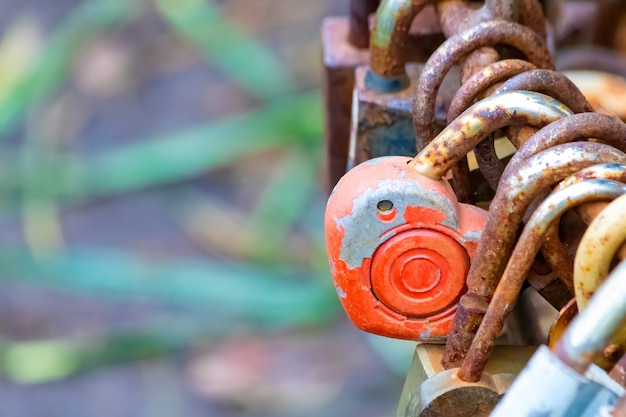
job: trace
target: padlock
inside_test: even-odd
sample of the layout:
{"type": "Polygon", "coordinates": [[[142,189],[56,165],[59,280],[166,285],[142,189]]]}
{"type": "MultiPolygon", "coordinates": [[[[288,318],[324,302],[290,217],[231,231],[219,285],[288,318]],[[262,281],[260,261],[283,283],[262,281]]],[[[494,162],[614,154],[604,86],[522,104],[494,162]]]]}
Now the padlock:
{"type": "Polygon", "coordinates": [[[615,269],[591,299],[587,308],[574,319],[552,351],[543,345],[520,374],[492,414],[493,417],[504,417],[538,415],[554,417],[573,417],[609,415],[618,399],[626,394],[625,389],[592,363],[600,355],[626,322],[626,262],[622,262],[615,269]]]}
{"type": "Polygon", "coordinates": [[[432,180],[417,173],[406,164],[412,160],[406,157],[381,157],[366,162],[354,168],[339,181],[328,202],[325,220],[326,241],[331,270],[339,297],[348,315],[357,327],[369,332],[395,338],[426,341],[443,340],[449,331],[459,297],[465,292],[465,276],[484,222],[485,212],[475,206],[458,203],[452,190],[445,180],[432,180]]]}
{"type": "MultiPolygon", "coordinates": [[[[423,68],[423,64],[444,40],[438,18],[432,5],[421,4],[416,7],[411,0],[383,0],[377,14],[376,23],[372,31],[371,52],[371,63],[357,68],[356,74],[350,134],[346,138],[350,138],[348,169],[371,158],[393,155],[412,156],[417,153],[411,118],[411,104],[415,91],[415,80],[423,68]]],[[[444,109],[458,87],[458,82],[451,78],[444,89],[447,93],[442,95],[438,102],[444,109]]]]}
{"type": "Polygon", "coordinates": [[[479,141],[494,130],[515,123],[541,124],[568,115],[569,111],[559,102],[541,94],[526,92],[511,92],[483,100],[475,104],[445,129],[413,160],[401,157],[378,158],[362,164],[347,173],[337,185],[328,202],[326,213],[326,238],[331,269],[338,293],[349,316],[359,328],[374,333],[397,338],[417,340],[443,340],[447,334],[459,298],[465,291],[464,278],[482,229],[486,213],[477,207],[459,203],[443,175],[479,141]]]}
{"type": "MultiPolygon", "coordinates": [[[[545,199],[534,212],[525,227],[494,293],[486,313],[460,369],[459,375],[462,379],[470,381],[478,379],[482,373],[491,351],[495,347],[496,339],[504,327],[504,323],[517,299],[525,279],[531,267],[532,263],[546,236],[548,229],[559,220],[564,213],[576,206],[593,201],[604,201],[616,198],[626,193],[626,185],[620,182],[600,179],[590,179],[556,191],[545,199]]],[[[570,283],[567,287],[573,289],[574,285],[570,283]]]]}
{"type": "Polygon", "coordinates": [[[502,396],[510,386],[514,379],[526,364],[536,349],[534,346],[497,346],[490,358],[481,380],[475,383],[467,383],[456,377],[456,369],[445,370],[441,365],[442,345],[418,344],[408,371],[396,414],[396,417],[427,417],[432,416],[461,417],[470,416],[477,417],[488,416],[502,396]]]}

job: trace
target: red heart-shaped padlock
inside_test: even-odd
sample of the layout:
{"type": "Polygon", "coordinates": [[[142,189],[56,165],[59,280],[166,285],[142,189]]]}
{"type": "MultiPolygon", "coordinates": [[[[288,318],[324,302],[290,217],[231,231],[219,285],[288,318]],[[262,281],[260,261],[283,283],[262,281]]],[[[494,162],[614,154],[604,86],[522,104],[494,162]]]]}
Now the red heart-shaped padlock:
{"type": "Polygon", "coordinates": [[[465,281],[468,269],[485,222],[486,212],[474,206],[460,203],[446,180],[435,181],[420,174],[407,165],[411,158],[394,156],[372,159],[352,169],[339,182],[331,195],[326,209],[325,232],[330,265],[337,291],[346,312],[355,325],[364,331],[395,338],[425,341],[439,341],[445,339],[450,330],[458,300],[466,291],[465,281]]]}

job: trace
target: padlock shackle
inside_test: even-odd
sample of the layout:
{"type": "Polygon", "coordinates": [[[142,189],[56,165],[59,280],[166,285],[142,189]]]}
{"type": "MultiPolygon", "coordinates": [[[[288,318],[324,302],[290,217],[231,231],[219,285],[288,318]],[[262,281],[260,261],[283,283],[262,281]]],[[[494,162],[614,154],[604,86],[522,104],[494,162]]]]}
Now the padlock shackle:
{"type": "Polygon", "coordinates": [[[507,59],[498,61],[483,68],[465,81],[457,91],[449,106],[447,116],[447,123],[449,124],[474,103],[477,99],[484,98],[479,96],[487,89],[497,83],[508,79],[523,72],[536,69],[536,66],[527,61],[516,59],[507,59]]]}
{"type": "Polygon", "coordinates": [[[572,114],[562,103],[548,96],[538,93],[518,91],[489,97],[478,102],[465,111],[450,124],[438,135],[411,161],[410,166],[423,175],[436,180],[441,179],[446,173],[450,169],[480,142],[491,133],[500,128],[516,124],[521,124],[535,126],[542,126],[572,114]]]}
{"type": "Polygon", "coordinates": [[[419,80],[413,105],[413,122],[418,152],[422,150],[435,136],[437,132],[435,121],[435,104],[440,85],[450,69],[462,59],[474,51],[482,47],[503,44],[511,46],[522,52],[530,62],[539,68],[554,69],[550,53],[544,41],[539,35],[530,29],[520,24],[502,21],[490,21],[482,23],[449,38],[436,50],[426,63],[419,80]]]}
{"type": "Polygon", "coordinates": [[[464,306],[464,298],[468,300],[484,300],[486,306],[497,285],[512,251],[518,229],[529,206],[543,190],[586,167],[604,163],[626,163],[626,153],[601,143],[583,142],[574,142],[553,147],[537,154],[522,163],[515,175],[503,178],[494,198],[491,203],[486,224],[477,248],[476,255],[470,267],[467,279],[468,293],[461,298],[452,331],[448,339],[443,360],[447,367],[459,366],[474,338],[476,330],[474,326],[481,321],[487,309],[475,308],[470,311],[464,306]]]}
{"type": "Polygon", "coordinates": [[[609,273],[611,262],[626,239],[626,199],[620,198],[607,206],[589,225],[579,244],[574,264],[574,281],[576,300],[579,310],[582,311],[587,305],[590,299],[609,273]]]}
{"type": "Polygon", "coordinates": [[[459,371],[459,377],[466,381],[479,380],[486,363],[495,345],[496,340],[503,328],[506,320],[510,313],[535,258],[547,236],[547,232],[560,221],[561,216],[573,208],[582,204],[590,202],[612,200],[626,193],[626,184],[614,181],[598,179],[592,179],[575,184],[552,193],[544,200],[534,212],[524,228],[495,291],[483,320],[459,371]]]}
{"type": "MultiPolygon", "coordinates": [[[[626,262],[622,261],[612,272],[590,300],[585,310],[581,311],[574,319],[554,348],[554,352],[559,359],[576,371],[583,374],[592,362],[601,355],[605,348],[626,325],[626,271],[626,262]]],[[[624,205],[626,201],[626,195],[614,201],[611,205],[624,205]]]]}
{"type": "Polygon", "coordinates": [[[514,91],[530,91],[542,93],[550,96],[563,103],[571,110],[575,113],[593,112],[593,108],[579,89],[565,74],[553,70],[539,69],[534,69],[514,76],[506,81],[494,91],[493,95],[514,91]]]}
{"type": "Polygon", "coordinates": [[[626,124],[614,117],[598,113],[579,113],[556,121],[544,127],[525,142],[523,146],[518,149],[506,167],[501,181],[517,171],[521,163],[533,155],[556,145],[593,138],[600,142],[605,143],[626,152],[626,124]]]}
{"type": "Polygon", "coordinates": [[[409,30],[413,21],[426,4],[436,0],[382,0],[376,14],[376,22],[371,32],[370,45],[370,66],[375,75],[386,78],[406,78],[406,85],[408,85],[408,78],[406,73],[404,56],[402,50],[409,41],[409,30]]]}
{"type": "MultiPolygon", "coordinates": [[[[546,238],[544,244],[541,249],[542,254],[554,273],[565,283],[574,295],[573,272],[573,262],[565,247],[560,239],[558,227],[551,227],[546,233],[546,238]]],[[[601,179],[621,182],[626,184],[626,164],[599,164],[584,169],[569,177],[560,182],[553,190],[553,192],[563,189],[580,182],[592,179],[601,179]]],[[[596,202],[581,205],[574,208],[576,212],[588,225],[598,213],[609,203],[604,202],[596,202]]]]}

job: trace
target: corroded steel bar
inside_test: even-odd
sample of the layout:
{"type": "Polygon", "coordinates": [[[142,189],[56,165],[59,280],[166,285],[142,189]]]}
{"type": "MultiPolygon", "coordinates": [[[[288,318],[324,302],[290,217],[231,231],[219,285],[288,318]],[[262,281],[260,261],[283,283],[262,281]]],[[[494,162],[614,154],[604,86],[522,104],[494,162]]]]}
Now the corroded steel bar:
{"type": "Polygon", "coordinates": [[[458,90],[453,99],[449,107],[447,118],[449,124],[476,101],[482,92],[487,88],[501,81],[506,80],[518,74],[535,69],[537,67],[528,61],[515,59],[509,59],[496,62],[484,68],[470,77],[458,90]]]}
{"type": "Polygon", "coordinates": [[[524,53],[530,62],[541,68],[553,68],[549,51],[541,37],[531,30],[519,24],[500,21],[490,21],[475,26],[450,38],[440,46],[427,62],[419,80],[415,98],[413,102],[413,117],[418,151],[423,149],[436,134],[435,117],[435,101],[440,84],[451,67],[461,59],[473,51],[481,47],[499,44],[504,44],[512,46],[524,53]]]}
{"type": "MultiPolygon", "coordinates": [[[[561,361],[576,371],[582,374],[596,358],[600,357],[604,349],[623,328],[626,323],[626,284],[626,261],[622,261],[612,272],[590,301],[586,309],[580,312],[570,325],[563,336],[559,339],[553,351],[561,361]]],[[[622,196],[610,204],[623,206],[626,202],[626,196],[622,196]]]]}
{"type": "Polygon", "coordinates": [[[626,184],[605,180],[587,180],[559,190],[553,193],[544,200],[533,214],[524,229],[512,254],[476,335],[459,371],[459,377],[466,381],[472,381],[479,380],[487,360],[495,345],[496,339],[502,330],[506,319],[509,315],[530,269],[533,261],[543,242],[550,227],[558,223],[563,214],[574,207],[587,202],[612,200],[626,193],[626,184]]]}
{"type": "Polygon", "coordinates": [[[626,124],[614,117],[597,113],[579,113],[556,121],[543,128],[539,131],[518,149],[505,169],[501,181],[505,180],[509,175],[515,173],[522,162],[538,152],[559,144],[592,138],[620,149],[626,152],[626,124]]]}
{"type": "Polygon", "coordinates": [[[542,126],[572,114],[569,110],[560,102],[542,94],[530,92],[513,92],[496,96],[491,96],[478,102],[468,109],[450,124],[411,161],[409,165],[422,174],[432,179],[441,179],[447,171],[463,157],[479,142],[492,132],[502,127],[517,124],[526,124],[534,126],[542,126]]]}
{"type": "MultiPolygon", "coordinates": [[[[496,62],[484,68],[470,77],[458,90],[450,105],[448,112],[448,123],[450,123],[467,108],[488,88],[501,81],[523,72],[537,68],[534,65],[527,61],[512,59],[496,62]]],[[[481,172],[492,189],[495,190],[504,168],[503,164],[498,158],[495,151],[493,139],[493,135],[491,135],[476,145],[475,154],[481,172]]]]}
{"type": "Polygon", "coordinates": [[[607,206],[589,225],[578,247],[574,264],[574,280],[576,300],[580,311],[584,309],[592,296],[608,274],[613,258],[626,239],[626,198],[620,198],[607,206]]]}
{"type": "Polygon", "coordinates": [[[556,146],[533,156],[520,165],[516,173],[503,179],[490,206],[489,215],[467,278],[468,293],[461,298],[452,331],[449,336],[442,360],[446,367],[454,367],[459,365],[474,338],[476,323],[481,321],[485,312],[478,309],[467,312],[463,311],[464,306],[463,298],[479,299],[483,298],[486,302],[493,293],[503,272],[506,260],[510,257],[517,231],[525,213],[531,203],[542,190],[586,167],[602,163],[622,163],[626,161],[626,154],[612,147],[598,143],[576,142],[556,146]]]}
{"type": "MultiPolygon", "coordinates": [[[[512,91],[533,91],[548,95],[560,101],[575,113],[592,112],[593,108],[573,82],[563,74],[555,71],[543,69],[534,69],[516,75],[506,81],[493,92],[494,95],[512,91]]],[[[492,146],[486,141],[476,147],[475,154],[480,167],[491,187],[495,190],[505,167],[499,161],[492,146]]],[[[524,126],[514,126],[507,129],[506,133],[510,140],[518,146],[534,134],[538,130],[524,126]]]]}
{"type": "Polygon", "coordinates": [[[361,48],[368,48],[369,46],[370,35],[369,24],[369,15],[376,11],[380,2],[379,0],[350,0],[350,10],[349,33],[348,38],[350,43],[356,47],[361,48]]]}
{"type": "Polygon", "coordinates": [[[571,109],[575,113],[593,112],[592,107],[577,86],[562,73],[556,71],[543,69],[535,69],[516,75],[505,82],[493,93],[496,94],[519,90],[532,91],[542,93],[550,96],[560,101],[571,109]]]}

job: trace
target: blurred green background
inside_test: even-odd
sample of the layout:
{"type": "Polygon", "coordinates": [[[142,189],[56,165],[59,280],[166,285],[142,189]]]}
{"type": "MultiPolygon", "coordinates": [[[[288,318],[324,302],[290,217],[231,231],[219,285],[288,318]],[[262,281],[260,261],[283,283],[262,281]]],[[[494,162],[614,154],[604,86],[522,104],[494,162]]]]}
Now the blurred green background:
{"type": "Polygon", "coordinates": [[[324,248],[322,222],[325,198],[320,188],[323,114],[319,87],[322,67],[318,25],[325,15],[346,15],[348,2],[292,0],[0,0],[0,367],[0,416],[92,417],[261,416],[391,416],[394,412],[410,347],[362,335],[344,317],[329,276],[324,248]]]}

